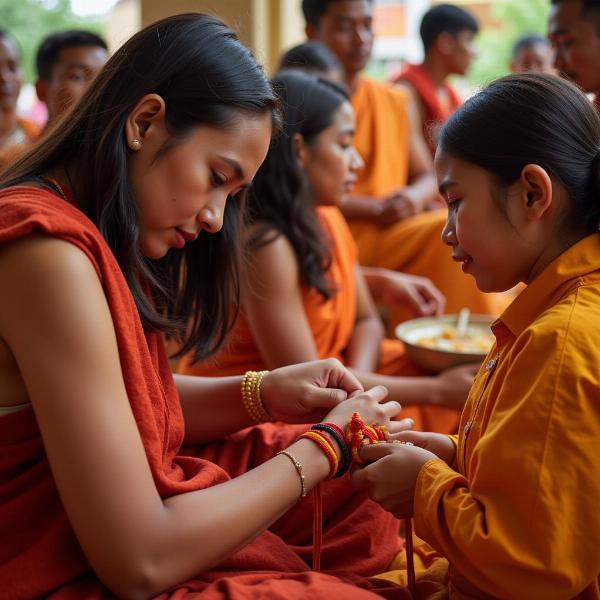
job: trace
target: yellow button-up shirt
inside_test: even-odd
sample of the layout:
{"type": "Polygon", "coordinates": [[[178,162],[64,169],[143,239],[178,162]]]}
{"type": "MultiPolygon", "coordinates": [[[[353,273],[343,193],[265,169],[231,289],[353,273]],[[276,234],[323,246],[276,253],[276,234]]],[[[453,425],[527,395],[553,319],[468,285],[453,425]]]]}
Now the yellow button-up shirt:
{"type": "Polygon", "coordinates": [[[578,598],[600,599],[600,234],[593,234],[578,242],[556,259],[524,290],[492,326],[497,341],[476,377],[462,416],[454,469],[439,460],[429,461],[420,471],[415,494],[415,528],[418,535],[449,560],[450,598],[489,598],[543,600],[578,598]]]}

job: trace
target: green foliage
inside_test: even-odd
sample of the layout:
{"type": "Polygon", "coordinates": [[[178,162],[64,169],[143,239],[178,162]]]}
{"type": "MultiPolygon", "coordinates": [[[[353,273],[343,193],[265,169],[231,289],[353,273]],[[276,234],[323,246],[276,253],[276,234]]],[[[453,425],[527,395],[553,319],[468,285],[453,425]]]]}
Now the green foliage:
{"type": "Polygon", "coordinates": [[[545,36],[550,8],[550,0],[501,0],[492,3],[491,15],[498,24],[497,29],[486,28],[481,32],[477,40],[478,56],[472,65],[468,75],[469,81],[478,86],[484,85],[494,79],[508,73],[513,43],[522,35],[535,33],[545,36]]]}
{"type": "Polygon", "coordinates": [[[83,19],[73,14],[71,10],[70,0],[0,0],[0,25],[15,37],[19,43],[23,52],[22,62],[26,81],[32,82],[36,80],[35,67],[35,56],[39,45],[43,38],[54,32],[67,29],[83,29],[102,34],[102,23],[98,20],[87,18],[83,19]]]}

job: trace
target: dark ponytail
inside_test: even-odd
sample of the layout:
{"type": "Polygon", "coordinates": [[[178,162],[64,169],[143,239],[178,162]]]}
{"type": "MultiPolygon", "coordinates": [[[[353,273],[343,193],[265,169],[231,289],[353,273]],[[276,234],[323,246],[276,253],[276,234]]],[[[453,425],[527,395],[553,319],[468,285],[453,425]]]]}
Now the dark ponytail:
{"type": "Polygon", "coordinates": [[[288,70],[280,73],[271,82],[281,98],[284,132],[272,141],[267,157],[257,172],[248,199],[248,211],[250,222],[256,225],[254,233],[249,242],[249,250],[254,250],[275,240],[278,235],[284,235],[290,242],[299,266],[300,278],[303,284],[318,291],[327,300],[334,292],[326,276],[331,262],[331,254],[314,209],[305,175],[297,160],[293,136],[297,133],[301,134],[306,144],[312,144],[319,134],[332,124],[335,112],[348,98],[347,92],[337,84],[299,71],[288,70]]]}
{"type": "Polygon", "coordinates": [[[541,166],[564,188],[570,199],[571,208],[564,224],[569,232],[591,233],[598,230],[600,218],[600,120],[588,98],[574,85],[555,76],[528,73],[508,76],[493,82],[467,101],[444,125],[439,136],[438,149],[489,171],[501,187],[506,188],[517,180],[524,166],[531,163],[541,166]]]}

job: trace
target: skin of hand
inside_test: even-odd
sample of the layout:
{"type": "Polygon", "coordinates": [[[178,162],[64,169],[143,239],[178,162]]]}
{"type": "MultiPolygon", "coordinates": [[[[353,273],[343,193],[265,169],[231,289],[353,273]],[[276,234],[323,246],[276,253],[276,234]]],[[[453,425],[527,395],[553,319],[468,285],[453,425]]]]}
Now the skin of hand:
{"type": "Polygon", "coordinates": [[[422,448],[431,452],[444,461],[450,466],[454,462],[456,454],[456,447],[454,443],[448,435],[432,432],[421,432],[404,430],[406,431],[390,434],[391,439],[407,442],[411,442],[415,446],[422,448]]]}
{"type": "Polygon", "coordinates": [[[423,207],[421,201],[412,195],[408,186],[388,195],[381,201],[381,209],[377,217],[378,224],[385,227],[390,226],[403,219],[414,215],[420,212],[423,207]]]}
{"type": "Polygon", "coordinates": [[[466,401],[469,392],[473,383],[474,378],[480,367],[480,364],[470,364],[468,365],[462,365],[450,368],[437,375],[438,387],[438,396],[434,403],[453,409],[462,410],[466,401]]]}
{"type": "Polygon", "coordinates": [[[269,372],[263,377],[260,390],[262,400],[266,410],[275,420],[291,423],[313,423],[321,420],[328,411],[354,394],[362,392],[363,388],[356,377],[337,360],[332,358],[282,367],[269,372]]]}
{"type": "Polygon", "coordinates": [[[368,461],[368,465],[355,467],[351,475],[352,484],[357,490],[366,492],[371,499],[378,503],[386,510],[399,518],[412,517],[413,511],[414,493],[418,476],[422,467],[426,462],[438,458],[434,453],[417,446],[391,443],[380,443],[365,446],[359,451],[362,459],[368,461]]]}
{"type": "Polygon", "coordinates": [[[388,306],[392,306],[400,304],[409,306],[417,316],[440,316],[444,310],[446,301],[443,295],[428,278],[386,270],[381,289],[379,301],[388,306]]]}

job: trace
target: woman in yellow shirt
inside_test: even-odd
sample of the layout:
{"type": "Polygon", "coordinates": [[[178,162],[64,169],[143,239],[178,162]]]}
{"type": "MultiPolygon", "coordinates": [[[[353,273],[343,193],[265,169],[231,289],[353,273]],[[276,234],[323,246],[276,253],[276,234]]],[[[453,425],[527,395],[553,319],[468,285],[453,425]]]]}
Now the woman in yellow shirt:
{"type": "MultiPolygon", "coordinates": [[[[436,169],[440,188],[449,208],[443,236],[454,257],[484,292],[503,291],[522,281],[528,285],[493,325],[496,343],[477,376],[465,408],[457,438],[428,433],[406,432],[398,436],[416,446],[383,444],[363,449],[362,457],[372,463],[354,472],[353,483],[398,517],[414,516],[417,536],[417,571],[416,598],[600,599],[600,511],[600,372],[597,353],[600,346],[600,235],[600,121],[585,96],[574,86],[550,75],[513,75],[494,82],[460,108],[442,130],[436,157],[436,169]]],[[[388,572],[381,577],[398,580],[398,572],[388,572]]]]}

